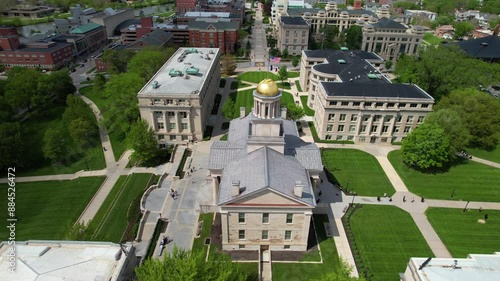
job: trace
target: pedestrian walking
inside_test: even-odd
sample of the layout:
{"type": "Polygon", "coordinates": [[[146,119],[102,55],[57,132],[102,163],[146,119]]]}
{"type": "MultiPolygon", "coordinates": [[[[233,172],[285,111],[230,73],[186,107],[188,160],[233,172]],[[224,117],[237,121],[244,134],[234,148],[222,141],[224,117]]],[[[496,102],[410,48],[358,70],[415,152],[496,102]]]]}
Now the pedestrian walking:
{"type": "Polygon", "coordinates": [[[403,196],[403,202],[406,202],[406,196],[403,196]]]}
{"type": "Polygon", "coordinates": [[[480,207],[479,210],[479,212],[482,212],[482,207],[480,207]]]}
{"type": "Polygon", "coordinates": [[[411,200],[412,204],[414,201],[414,197],[412,197],[411,200]]]}

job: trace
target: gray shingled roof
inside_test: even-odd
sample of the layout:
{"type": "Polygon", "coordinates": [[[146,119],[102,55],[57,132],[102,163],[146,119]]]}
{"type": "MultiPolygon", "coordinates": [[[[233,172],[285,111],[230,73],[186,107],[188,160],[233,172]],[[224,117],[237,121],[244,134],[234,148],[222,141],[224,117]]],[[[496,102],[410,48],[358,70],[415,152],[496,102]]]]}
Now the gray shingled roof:
{"type": "Polygon", "coordinates": [[[433,98],[414,84],[384,84],[362,83],[352,83],[348,82],[344,83],[328,82],[321,82],[328,96],[357,97],[374,97],[405,98],[409,98],[433,100],[433,98]]]}
{"type": "Polygon", "coordinates": [[[238,22],[234,21],[213,21],[215,20],[207,21],[203,21],[189,20],[188,25],[189,29],[196,29],[203,30],[207,29],[210,25],[217,29],[218,30],[237,30],[238,28],[238,22]]]}
{"type": "Polygon", "coordinates": [[[308,26],[308,23],[301,17],[292,17],[282,16],[280,19],[283,24],[288,25],[297,25],[308,26]]]}
{"type": "Polygon", "coordinates": [[[234,144],[228,141],[217,141],[212,144],[211,149],[211,156],[209,162],[209,169],[222,169],[237,156],[243,156],[246,149],[240,146],[234,144]]]}
{"type": "Polygon", "coordinates": [[[268,147],[263,147],[254,151],[245,156],[234,160],[223,170],[218,200],[219,205],[226,204],[236,200],[239,200],[247,196],[266,189],[270,189],[287,196],[291,197],[308,205],[315,206],[315,201],[311,185],[309,181],[309,175],[304,167],[293,157],[284,155],[268,147]],[[293,194],[296,181],[301,181],[304,186],[303,189],[302,197],[297,197],[293,194]],[[232,181],[239,181],[241,193],[233,198],[232,194],[232,181]]]}
{"type": "Polygon", "coordinates": [[[380,28],[399,29],[406,29],[408,28],[403,25],[393,20],[383,17],[380,19],[379,19],[377,23],[373,23],[369,25],[371,25],[376,29],[380,28]]]}
{"type": "Polygon", "coordinates": [[[132,43],[130,44],[132,45],[138,42],[143,42],[149,45],[154,46],[162,46],[169,42],[173,37],[172,33],[159,29],[157,29],[143,36],[139,39],[132,43]]]}

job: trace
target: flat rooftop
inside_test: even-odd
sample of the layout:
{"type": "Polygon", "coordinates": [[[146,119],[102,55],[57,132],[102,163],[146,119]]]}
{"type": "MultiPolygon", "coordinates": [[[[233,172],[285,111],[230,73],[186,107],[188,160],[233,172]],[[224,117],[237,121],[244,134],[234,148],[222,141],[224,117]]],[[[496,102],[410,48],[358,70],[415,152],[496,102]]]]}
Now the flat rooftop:
{"type": "Polygon", "coordinates": [[[346,82],[342,83],[332,82],[321,82],[321,83],[325,89],[327,95],[331,97],[359,97],[382,98],[393,98],[416,99],[422,99],[433,100],[433,98],[424,91],[414,84],[398,84],[382,83],[384,84],[370,82],[364,83],[358,83],[346,82]]]}
{"type": "MultiPolygon", "coordinates": [[[[116,280],[123,266],[126,257],[118,244],[101,242],[50,241],[29,241],[25,242],[16,242],[17,263],[16,272],[13,274],[9,272],[9,260],[8,255],[10,246],[5,242],[0,244],[0,280],[47,281],[71,280],[74,281],[109,281],[116,280]]],[[[129,252],[131,246],[123,246],[129,252]]]]}
{"type": "MultiPolygon", "coordinates": [[[[491,281],[495,281],[500,280],[500,252],[494,253],[496,254],[490,255],[471,254],[466,259],[432,258],[421,270],[417,270],[417,273],[421,280],[430,281],[447,281],[451,280],[456,281],[468,281],[472,280],[491,281]]],[[[417,269],[428,259],[424,258],[411,258],[410,262],[415,264],[417,269]]]]}
{"type": "Polygon", "coordinates": [[[179,48],[172,56],[140,91],[138,96],[157,95],[181,95],[198,94],[202,87],[213,64],[215,63],[219,64],[219,60],[214,60],[219,52],[219,48],[179,48]]]}

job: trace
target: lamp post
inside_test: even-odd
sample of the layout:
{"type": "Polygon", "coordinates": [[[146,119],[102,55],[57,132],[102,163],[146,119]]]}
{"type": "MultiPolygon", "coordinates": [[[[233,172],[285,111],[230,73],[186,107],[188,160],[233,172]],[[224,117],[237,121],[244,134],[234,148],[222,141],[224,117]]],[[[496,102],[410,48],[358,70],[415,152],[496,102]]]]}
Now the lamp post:
{"type": "Polygon", "coordinates": [[[357,194],[358,193],[354,192],[352,199],[351,205],[355,204],[354,203],[355,198],[357,194]]]}

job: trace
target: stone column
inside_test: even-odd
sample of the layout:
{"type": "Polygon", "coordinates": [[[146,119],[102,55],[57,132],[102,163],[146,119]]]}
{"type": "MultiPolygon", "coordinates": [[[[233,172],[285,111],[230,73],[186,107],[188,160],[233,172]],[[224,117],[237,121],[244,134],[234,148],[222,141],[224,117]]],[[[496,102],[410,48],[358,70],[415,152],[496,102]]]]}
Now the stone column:
{"type": "Polygon", "coordinates": [[[304,220],[304,225],[302,231],[302,239],[301,244],[306,246],[304,247],[307,248],[308,236],[310,227],[312,212],[308,210],[304,212],[305,217],[304,220]]]}
{"type": "Polygon", "coordinates": [[[175,116],[174,119],[174,123],[176,124],[176,128],[177,132],[180,132],[179,120],[178,111],[174,111],[175,116]]]}
{"type": "Polygon", "coordinates": [[[220,212],[221,216],[221,220],[222,236],[222,243],[224,248],[224,244],[227,244],[229,240],[228,237],[229,239],[228,218],[228,212],[226,211],[221,210],[220,212]]]}
{"type": "Polygon", "coordinates": [[[371,114],[370,117],[369,122],[367,127],[368,135],[369,136],[371,136],[371,128],[373,123],[374,115],[375,114],[371,114]]]}
{"type": "Polygon", "coordinates": [[[355,137],[356,135],[356,137],[360,135],[361,131],[361,126],[363,117],[362,113],[359,113],[358,116],[356,131],[355,137]]]}
{"type": "Polygon", "coordinates": [[[192,133],[191,126],[191,112],[189,109],[187,112],[187,129],[189,133],[192,133]]]}
{"type": "Polygon", "coordinates": [[[382,134],[383,127],[385,124],[385,119],[386,115],[383,115],[381,120],[383,121],[379,122],[379,127],[377,132],[377,136],[381,136],[382,134]]]}
{"type": "Polygon", "coordinates": [[[396,115],[394,115],[393,114],[392,119],[390,123],[390,127],[388,132],[390,137],[392,138],[393,133],[396,119],[396,115]]]}
{"type": "Polygon", "coordinates": [[[164,124],[165,122],[165,131],[168,132],[169,128],[169,120],[167,116],[166,111],[161,112],[163,113],[163,119],[165,120],[164,124]]]}
{"type": "Polygon", "coordinates": [[[155,117],[154,115],[154,111],[151,111],[150,114],[151,114],[151,118],[152,122],[151,124],[155,133],[156,131],[157,133],[158,129],[157,122],[155,117]]]}

